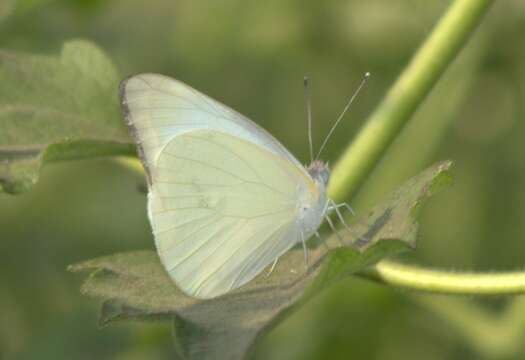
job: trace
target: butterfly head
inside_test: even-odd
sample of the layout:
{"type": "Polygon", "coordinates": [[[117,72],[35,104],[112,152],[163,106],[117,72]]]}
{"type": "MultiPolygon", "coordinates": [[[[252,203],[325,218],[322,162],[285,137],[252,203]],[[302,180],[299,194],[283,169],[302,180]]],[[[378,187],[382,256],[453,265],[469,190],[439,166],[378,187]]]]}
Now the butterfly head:
{"type": "Polygon", "coordinates": [[[315,184],[315,188],[304,192],[304,196],[300,202],[299,200],[299,207],[300,213],[298,219],[300,223],[301,231],[305,238],[310,237],[319,227],[322,223],[327,206],[327,191],[326,191],[330,176],[330,172],[327,164],[315,159],[307,168],[307,171],[315,184]]]}
{"type": "Polygon", "coordinates": [[[319,160],[315,160],[306,168],[309,174],[316,183],[322,184],[325,189],[328,185],[330,176],[330,172],[329,168],[327,164],[319,160]]]}

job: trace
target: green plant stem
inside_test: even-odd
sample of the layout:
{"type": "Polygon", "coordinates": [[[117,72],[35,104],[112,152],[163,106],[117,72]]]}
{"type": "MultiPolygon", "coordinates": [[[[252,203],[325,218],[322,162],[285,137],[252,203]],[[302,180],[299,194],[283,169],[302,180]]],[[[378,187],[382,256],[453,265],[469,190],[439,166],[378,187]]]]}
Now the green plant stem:
{"type": "Polygon", "coordinates": [[[143,166],[141,162],[138,158],[134,157],[118,157],[114,159],[116,160],[116,162],[125,167],[142,176],[145,176],[145,171],[143,166]]]}
{"type": "Polygon", "coordinates": [[[522,294],[525,293],[525,272],[477,273],[459,272],[425,269],[420,267],[384,260],[377,264],[363,275],[369,278],[398,287],[427,292],[463,295],[483,295],[487,296],[500,295],[522,294]]]}
{"type": "Polygon", "coordinates": [[[333,169],[329,190],[329,196],[336,201],[341,201],[354,195],[359,186],[370,173],[420,104],[431,90],[451,62],[465,44],[493,0],[456,0],[451,6],[392,87],[356,137],[347,148],[333,169]]]}
{"type": "MultiPolygon", "coordinates": [[[[377,108],[371,115],[357,136],[347,148],[333,169],[328,195],[337,202],[352,197],[364,180],[368,176],[405,125],[467,41],[492,3],[492,0],[456,0],[438,23],[428,38],[423,44],[377,108]]],[[[366,275],[377,280],[394,285],[417,290],[455,294],[495,295],[525,293],[525,273],[508,273],[494,274],[472,273],[457,273],[431,270],[399,264],[391,261],[382,261],[366,275]]]]}

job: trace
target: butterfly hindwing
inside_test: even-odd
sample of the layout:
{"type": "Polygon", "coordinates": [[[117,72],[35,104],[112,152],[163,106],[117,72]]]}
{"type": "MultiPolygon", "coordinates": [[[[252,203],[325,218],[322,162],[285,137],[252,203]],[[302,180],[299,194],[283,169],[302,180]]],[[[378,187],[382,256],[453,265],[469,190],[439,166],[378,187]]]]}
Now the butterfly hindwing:
{"type": "Polygon", "coordinates": [[[197,130],[174,137],[162,150],[152,173],[152,184],[149,197],[149,212],[158,251],[165,268],[180,287],[186,292],[198,297],[210,297],[219,295],[243,284],[250,280],[265,267],[295,244],[299,238],[295,222],[298,185],[304,181],[300,172],[296,171],[290,163],[251,143],[227,134],[211,130],[197,130]]]}

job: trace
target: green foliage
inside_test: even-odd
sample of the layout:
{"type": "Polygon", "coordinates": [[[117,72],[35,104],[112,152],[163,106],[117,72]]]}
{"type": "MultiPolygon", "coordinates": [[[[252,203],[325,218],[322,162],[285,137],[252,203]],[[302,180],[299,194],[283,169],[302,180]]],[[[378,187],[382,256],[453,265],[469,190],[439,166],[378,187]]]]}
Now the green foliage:
{"type": "Polygon", "coordinates": [[[103,325],[113,321],[130,320],[161,320],[173,318],[176,344],[182,356],[191,359],[233,359],[244,358],[250,351],[257,338],[269,330],[288,315],[329,285],[363,270],[383,258],[415,246],[417,228],[415,220],[415,215],[423,200],[450,182],[449,169],[451,162],[443,162],[427,170],[410,180],[385,201],[372,209],[366,216],[359,218],[351,229],[357,240],[349,233],[342,240],[348,246],[338,247],[337,235],[333,235],[327,239],[327,247],[320,244],[309,252],[310,267],[306,272],[302,249],[295,249],[284,255],[271,276],[263,273],[251,282],[237,290],[220,297],[208,300],[200,300],[186,296],[178,290],[163,269],[156,254],[150,251],[132,252],[103,257],[71,266],[70,271],[89,271],[90,275],[82,287],[82,293],[104,299],[99,323],[103,325]]]}
{"type": "MultiPolygon", "coordinates": [[[[76,98],[74,92],[99,75],[94,68],[66,82],[68,88],[61,92],[59,69],[47,77],[44,62],[61,63],[61,57],[37,56],[28,53],[53,54],[71,36],[88,38],[107,49],[123,74],[150,71],[168,74],[183,80],[255,119],[302,159],[307,158],[301,80],[305,72],[313,77],[314,137],[317,142],[363,72],[371,71],[372,79],[323,156],[333,161],[356,132],[366,114],[373,110],[450,2],[437,0],[414,5],[414,1],[288,2],[271,1],[248,5],[240,0],[217,3],[203,2],[141,1],[0,0],[0,41],[7,50],[0,54],[0,187],[12,193],[28,189],[36,181],[41,161],[84,158],[88,156],[133,153],[124,131],[114,139],[99,140],[114,130],[103,130],[86,140],[90,125],[71,143],[67,134],[77,117],[91,117],[94,125],[107,118],[109,129],[122,127],[114,90],[87,92],[76,98]],[[66,109],[68,122],[56,115],[42,127],[36,120],[46,118],[40,114],[15,124],[20,130],[6,129],[13,118],[5,115],[14,106],[59,105],[75,97],[79,103],[66,109]],[[34,133],[45,137],[26,140],[34,133]],[[111,116],[92,117],[94,113],[106,114],[111,116]],[[8,133],[16,138],[5,142],[8,133]]],[[[343,166],[341,174],[367,179],[351,203],[358,213],[437,158],[454,158],[458,164],[455,188],[438,198],[422,213],[421,241],[417,252],[406,253],[403,260],[449,269],[466,269],[479,282],[478,269],[495,272],[523,269],[523,177],[524,102],[519,99],[525,84],[524,49],[518,45],[523,37],[522,0],[512,0],[493,7],[483,27],[465,49],[471,58],[461,65],[453,61],[444,84],[441,71],[420,70],[440,82],[401,134],[389,133],[397,139],[372,175],[343,166]]],[[[108,160],[47,166],[38,188],[19,197],[0,194],[1,249],[0,302],[5,314],[0,329],[0,358],[29,358],[50,359],[83,357],[130,359],[172,358],[166,326],[129,324],[97,332],[93,324],[93,301],[79,297],[75,277],[64,272],[64,264],[109,253],[153,246],[141,196],[136,191],[137,180],[108,160]]],[[[330,271],[315,278],[322,288],[340,278],[345,279],[308,303],[297,302],[289,310],[298,310],[288,321],[280,321],[293,311],[286,311],[263,331],[280,324],[258,347],[262,359],[368,358],[373,359],[522,359],[525,310],[522,298],[453,298],[433,295],[418,297],[415,307],[411,295],[348,276],[354,269],[353,251],[337,250],[330,254],[330,271]]],[[[101,325],[121,320],[174,321],[178,348],[183,355],[196,349],[195,339],[209,345],[218,327],[205,328],[180,316],[129,305],[127,301],[108,299],[101,308],[101,325]]],[[[123,280],[111,270],[100,270],[91,276],[112,286],[123,280]]],[[[491,2],[483,0],[457,0],[453,4],[484,7],[491,2]]],[[[482,17],[470,11],[471,16],[455,16],[456,21],[472,24],[482,17]]],[[[365,276],[396,262],[388,260],[366,268],[365,276]]],[[[412,281],[426,268],[408,265],[412,281]]],[[[449,62],[464,44],[462,39],[446,57],[449,62]]],[[[349,181],[340,176],[340,190],[348,189],[349,181]]],[[[120,79],[110,64],[107,78],[120,79]]],[[[441,62],[444,57],[428,56],[426,60],[441,62]]],[[[375,167],[375,162],[360,154],[361,159],[375,167]]],[[[450,284],[442,283],[444,292],[450,293],[450,284]]],[[[472,32],[463,26],[462,37],[472,32]]],[[[310,284],[314,296],[320,288],[310,284]]],[[[386,117],[375,118],[384,126],[386,117]]],[[[456,271],[447,272],[457,281],[456,271]]],[[[430,88],[415,93],[418,98],[430,88]]],[[[415,89],[408,80],[406,90],[415,89]]],[[[417,283],[422,291],[429,285],[417,283]]],[[[449,24],[444,30],[458,30],[449,24]]]]}
{"type": "Polygon", "coordinates": [[[6,191],[12,193],[28,191],[37,180],[42,161],[64,160],[103,155],[133,154],[133,148],[130,144],[126,128],[121,120],[117,97],[119,74],[110,60],[97,46],[85,41],[70,41],[63,46],[60,56],[56,57],[23,54],[4,50],[0,52],[0,130],[0,185],[6,191]]]}

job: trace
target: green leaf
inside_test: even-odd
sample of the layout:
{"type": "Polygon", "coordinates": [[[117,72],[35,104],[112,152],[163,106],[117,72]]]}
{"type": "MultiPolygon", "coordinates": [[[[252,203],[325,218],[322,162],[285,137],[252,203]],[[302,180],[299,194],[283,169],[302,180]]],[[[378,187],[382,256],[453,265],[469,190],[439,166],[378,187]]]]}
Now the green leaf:
{"type": "MultiPolygon", "coordinates": [[[[89,271],[90,275],[81,288],[83,293],[104,299],[101,315],[103,324],[116,320],[147,320],[164,319],[171,315],[174,322],[176,346],[182,358],[193,359],[241,359],[247,356],[260,336],[326,287],[371,265],[388,256],[415,247],[417,227],[415,216],[423,200],[450,182],[449,169],[452,163],[444,162],[436,165],[410,180],[388,199],[374,208],[365,216],[359,219],[351,229],[358,239],[348,246],[341,246],[327,250],[323,244],[309,250],[309,270],[305,271],[302,248],[296,248],[283,255],[272,275],[261,274],[248,284],[223,296],[207,300],[199,300],[187,296],[177,289],[164,270],[154,251],[143,251],[118,254],[87,261],[70,267],[71,271],[89,271]]],[[[336,235],[327,239],[328,248],[338,244],[336,235]]],[[[348,234],[342,241],[349,241],[352,237],[348,234]]]]}
{"type": "Polygon", "coordinates": [[[134,149],[130,142],[125,124],[121,119],[118,97],[119,76],[113,64],[99,48],[86,41],[77,40],[65,43],[59,57],[24,54],[0,50],[0,147],[0,187],[11,193],[28,191],[37,180],[39,169],[43,161],[61,160],[106,155],[134,154],[134,149]]]}

